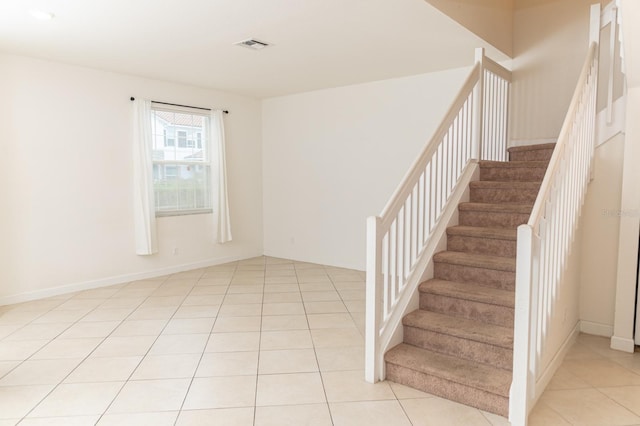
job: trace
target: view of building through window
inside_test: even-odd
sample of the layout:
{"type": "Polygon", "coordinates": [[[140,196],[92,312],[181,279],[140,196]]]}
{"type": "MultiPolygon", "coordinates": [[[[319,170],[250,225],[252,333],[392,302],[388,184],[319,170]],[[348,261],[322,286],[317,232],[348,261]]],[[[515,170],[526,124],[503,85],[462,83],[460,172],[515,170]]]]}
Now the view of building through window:
{"type": "Polygon", "coordinates": [[[211,207],[210,184],[210,161],[207,145],[205,127],[209,120],[208,116],[168,110],[168,109],[153,109],[152,133],[153,137],[153,174],[155,197],[156,213],[160,215],[167,215],[187,212],[208,211],[211,207]]]}

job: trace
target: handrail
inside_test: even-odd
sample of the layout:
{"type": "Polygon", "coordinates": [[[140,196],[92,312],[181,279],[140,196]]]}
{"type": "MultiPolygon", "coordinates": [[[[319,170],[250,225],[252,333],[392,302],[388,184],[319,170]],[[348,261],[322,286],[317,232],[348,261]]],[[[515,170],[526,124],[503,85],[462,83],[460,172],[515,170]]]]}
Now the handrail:
{"type": "Polygon", "coordinates": [[[511,73],[495,62],[485,57],[483,49],[476,49],[476,62],[434,134],[404,177],[380,215],[369,217],[367,221],[367,240],[365,377],[368,382],[375,382],[384,378],[384,354],[401,324],[401,319],[415,293],[439,239],[444,233],[443,225],[457,204],[451,200],[461,196],[461,183],[471,178],[471,164],[480,160],[505,160],[506,153],[509,88],[511,73]]]}
{"type": "Polygon", "coordinates": [[[420,155],[414,162],[396,189],[380,215],[383,219],[396,216],[402,206],[402,200],[406,198],[406,190],[410,186],[410,182],[414,182],[438,148],[436,142],[441,140],[449,129],[450,125],[473,90],[480,77],[480,68],[479,63],[475,65],[449,108],[442,121],[429,142],[425,147],[420,155]]]}
{"type": "Polygon", "coordinates": [[[501,78],[507,81],[511,82],[511,72],[507,70],[499,64],[491,59],[485,56],[483,63],[483,67],[487,70],[495,74],[501,78]]]}

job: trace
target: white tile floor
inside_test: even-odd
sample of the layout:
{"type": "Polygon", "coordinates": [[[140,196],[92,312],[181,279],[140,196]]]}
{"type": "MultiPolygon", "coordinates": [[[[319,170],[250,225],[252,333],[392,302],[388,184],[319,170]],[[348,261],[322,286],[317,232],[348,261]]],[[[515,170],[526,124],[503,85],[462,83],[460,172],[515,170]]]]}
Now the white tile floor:
{"type": "MultiPolygon", "coordinates": [[[[262,257],[240,262],[0,308],[0,425],[386,425],[507,425],[506,419],[389,382],[372,385],[363,382],[364,276],[362,272],[262,257]]],[[[531,425],[596,423],[610,425],[640,423],[640,357],[607,350],[606,340],[582,335],[531,416],[531,425]]]]}

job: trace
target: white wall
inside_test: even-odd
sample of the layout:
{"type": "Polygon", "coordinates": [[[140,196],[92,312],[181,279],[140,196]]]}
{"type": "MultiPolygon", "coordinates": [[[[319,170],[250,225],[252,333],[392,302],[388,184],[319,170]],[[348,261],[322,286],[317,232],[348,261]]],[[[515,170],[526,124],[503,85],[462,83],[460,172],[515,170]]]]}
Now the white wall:
{"type": "Polygon", "coordinates": [[[533,0],[515,0],[514,22],[513,100],[512,107],[511,138],[516,141],[523,140],[553,139],[557,138],[575,88],[579,74],[587,53],[588,45],[590,5],[598,0],[547,0],[542,2],[533,0]]]}
{"type": "Polygon", "coordinates": [[[365,269],[365,217],[379,214],[394,190],[441,120],[468,73],[467,68],[267,99],[263,103],[263,148],[264,250],[267,255],[359,269],[365,269]]]}
{"type": "Polygon", "coordinates": [[[0,123],[2,195],[0,253],[0,305],[68,290],[257,255],[262,254],[261,133],[261,105],[257,100],[210,90],[128,76],[33,59],[1,54],[0,59],[0,123]],[[211,236],[210,215],[158,218],[159,254],[147,257],[135,256],[132,204],[132,168],[131,145],[132,108],[130,96],[197,106],[227,108],[232,112],[225,116],[229,178],[229,192],[234,241],[226,245],[213,244],[211,236]]]}
{"type": "MultiPolygon", "coordinates": [[[[614,330],[611,347],[631,352],[634,350],[633,321],[635,311],[640,303],[635,301],[638,263],[638,236],[640,229],[638,214],[640,210],[640,187],[638,183],[640,176],[640,169],[637,165],[640,157],[640,123],[637,118],[640,114],[640,44],[639,40],[640,28],[636,24],[640,18],[640,5],[637,1],[621,0],[622,26],[624,44],[625,64],[628,88],[626,111],[626,127],[622,192],[620,208],[624,214],[621,219],[620,226],[618,251],[619,255],[618,260],[614,330]]],[[[636,328],[635,343],[640,345],[640,313],[636,318],[636,328]]]]}
{"type": "Polygon", "coordinates": [[[581,281],[580,302],[580,318],[583,322],[582,327],[583,331],[611,337],[613,331],[618,253],[618,235],[620,223],[620,206],[622,186],[622,169],[624,154],[624,135],[619,134],[596,148],[594,163],[594,179],[589,186],[583,210],[581,281]]]}
{"type": "Polygon", "coordinates": [[[638,236],[640,232],[639,214],[640,210],[640,169],[637,162],[640,157],[640,123],[637,118],[640,113],[640,85],[635,87],[629,87],[627,94],[626,129],[622,177],[622,186],[620,208],[622,213],[618,238],[618,264],[616,282],[616,298],[614,328],[614,334],[611,347],[632,352],[634,347],[634,338],[633,334],[638,260],[638,236]]]}

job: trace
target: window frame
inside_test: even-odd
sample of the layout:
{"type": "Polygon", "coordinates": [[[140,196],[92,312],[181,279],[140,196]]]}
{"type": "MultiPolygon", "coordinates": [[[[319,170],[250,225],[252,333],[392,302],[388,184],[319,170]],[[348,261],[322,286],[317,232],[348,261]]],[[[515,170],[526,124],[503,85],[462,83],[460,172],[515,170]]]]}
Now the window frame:
{"type": "MultiPolygon", "coordinates": [[[[165,120],[161,117],[156,116],[155,111],[202,116],[202,126],[197,130],[193,130],[194,139],[192,147],[188,146],[189,131],[182,129],[187,126],[180,124],[172,124],[174,130],[172,136],[173,145],[167,145],[167,128],[163,129],[162,134],[163,138],[162,143],[158,144],[160,149],[172,151],[174,159],[179,150],[201,151],[203,159],[198,161],[157,159],[152,159],[152,169],[158,166],[164,177],[164,171],[167,166],[176,166],[175,176],[180,176],[181,165],[194,168],[201,167],[206,178],[205,188],[209,193],[207,197],[209,206],[201,208],[170,210],[159,210],[158,200],[154,203],[155,217],[162,217],[179,216],[201,214],[211,214],[213,211],[212,207],[213,203],[211,191],[211,176],[213,164],[210,149],[211,145],[205,136],[207,127],[211,125],[209,114],[200,110],[193,109],[186,107],[176,107],[157,104],[152,103],[151,107],[152,117],[152,131],[154,139],[156,135],[155,126],[158,119],[165,120]],[[185,147],[179,146],[180,135],[181,131],[185,136],[185,147]],[[200,137],[202,142],[198,148],[195,136],[197,133],[200,137]]],[[[155,174],[153,180],[154,194],[157,194],[155,174]]],[[[156,145],[152,143],[152,149],[156,149],[156,145]]]]}

